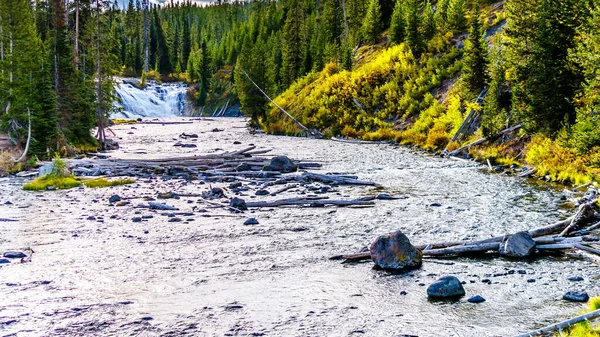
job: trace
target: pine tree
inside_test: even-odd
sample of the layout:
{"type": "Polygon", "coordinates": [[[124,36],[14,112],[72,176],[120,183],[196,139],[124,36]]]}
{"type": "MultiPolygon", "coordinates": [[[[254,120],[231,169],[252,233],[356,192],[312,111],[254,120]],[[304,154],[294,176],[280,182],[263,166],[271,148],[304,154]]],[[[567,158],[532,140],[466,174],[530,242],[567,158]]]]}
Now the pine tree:
{"type": "Polygon", "coordinates": [[[448,4],[449,0],[438,0],[436,4],[436,9],[434,13],[434,19],[437,29],[444,33],[446,32],[448,24],[448,4]]]}
{"type": "Polygon", "coordinates": [[[493,47],[490,54],[490,60],[489,73],[490,83],[488,91],[483,104],[482,123],[482,132],[486,137],[494,135],[512,124],[507,110],[510,109],[510,99],[509,88],[506,81],[506,55],[505,48],[502,42],[502,35],[495,35],[496,42],[493,47]]]}
{"type": "Polygon", "coordinates": [[[484,37],[484,33],[480,17],[479,6],[476,6],[472,14],[470,21],[469,35],[466,40],[464,46],[463,79],[467,89],[473,97],[486,85],[487,55],[487,45],[484,37]]]}
{"type": "Polygon", "coordinates": [[[305,29],[304,24],[305,16],[303,4],[300,0],[288,0],[288,12],[283,30],[282,49],[282,79],[284,86],[288,86],[292,84],[301,73],[303,54],[306,42],[303,33],[305,29]]]}
{"type": "Polygon", "coordinates": [[[405,41],[407,44],[415,54],[419,53],[421,49],[421,39],[419,33],[420,20],[419,13],[421,9],[420,6],[421,3],[420,0],[405,0],[404,19],[405,17],[405,41]]]}
{"type": "Polygon", "coordinates": [[[365,43],[373,44],[376,43],[379,36],[383,31],[383,27],[381,19],[381,8],[378,0],[370,0],[368,9],[362,25],[362,35],[365,43]]]}
{"type": "Polygon", "coordinates": [[[428,41],[433,38],[436,31],[436,26],[433,8],[430,1],[427,1],[425,7],[423,11],[422,28],[422,37],[424,41],[428,41]]]}
{"type": "Polygon", "coordinates": [[[154,16],[154,24],[156,35],[156,57],[157,69],[164,77],[172,73],[174,69],[170,57],[170,52],[168,46],[167,40],[163,29],[161,21],[156,10],[155,9],[154,16]]]}
{"type": "Polygon", "coordinates": [[[395,6],[392,14],[390,27],[389,32],[390,39],[393,43],[398,44],[404,41],[405,35],[405,31],[406,27],[405,27],[404,4],[404,0],[396,0],[395,6]]]}
{"type": "Polygon", "coordinates": [[[467,23],[466,16],[465,0],[449,0],[448,4],[447,15],[447,29],[455,33],[461,32],[465,30],[467,23]]]}

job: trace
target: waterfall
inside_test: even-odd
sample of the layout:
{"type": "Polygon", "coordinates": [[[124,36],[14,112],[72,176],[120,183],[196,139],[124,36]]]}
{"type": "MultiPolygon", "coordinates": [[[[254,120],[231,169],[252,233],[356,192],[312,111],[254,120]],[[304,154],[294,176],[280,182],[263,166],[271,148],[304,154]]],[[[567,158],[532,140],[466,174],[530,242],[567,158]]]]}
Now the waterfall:
{"type": "Polygon", "coordinates": [[[170,117],[183,115],[187,104],[185,98],[185,93],[188,87],[185,83],[169,83],[159,84],[154,81],[148,81],[147,86],[141,89],[134,85],[139,80],[135,79],[117,79],[116,93],[122,102],[116,104],[116,111],[112,113],[111,118],[129,118],[152,117],[170,117]]]}

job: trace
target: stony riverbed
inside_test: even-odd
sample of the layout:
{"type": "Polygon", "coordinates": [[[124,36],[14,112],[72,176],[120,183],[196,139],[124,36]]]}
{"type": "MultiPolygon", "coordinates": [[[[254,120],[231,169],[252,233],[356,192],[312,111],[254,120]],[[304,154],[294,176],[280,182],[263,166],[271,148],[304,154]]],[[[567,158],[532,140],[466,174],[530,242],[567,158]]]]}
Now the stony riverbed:
{"type": "MultiPolygon", "coordinates": [[[[404,197],[397,200],[379,201],[372,208],[286,207],[252,210],[240,215],[219,208],[202,213],[193,197],[168,200],[187,214],[177,223],[163,212],[108,204],[109,196],[154,196],[163,192],[201,193],[209,187],[193,181],[140,178],[135,184],[104,189],[79,188],[63,191],[27,192],[20,190],[25,178],[0,179],[0,218],[19,220],[0,223],[0,251],[33,249],[32,262],[0,264],[0,336],[454,336],[509,336],[553,323],[578,313],[582,306],[561,300],[568,290],[585,290],[592,296],[600,294],[600,267],[583,260],[558,256],[518,262],[501,258],[438,260],[425,260],[421,269],[396,274],[375,270],[371,263],[345,264],[327,259],[333,255],[360,251],[378,235],[401,229],[414,244],[480,238],[537,227],[566,217],[574,211],[567,199],[578,196],[561,186],[496,174],[479,164],[435,157],[387,144],[362,144],[251,134],[245,127],[245,119],[195,119],[192,124],[168,125],[123,125],[112,127],[122,148],[109,154],[118,158],[147,158],[232,151],[254,144],[260,148],[273,148],[272,154],[323,163],[322,172],[347,173],[382,184],[386,193],[404,197]],[[465,282],[466,297],[454,302],[429,302],[425,288],[443,275],[453,275],[465,282]],[[174,147],[183,132],[199,134],[195,147],[174,147]],[[480,294],[486,301],[478,304],[468,303],[466,298],[480,294]],[[260,222],[255,225],[242,225],[251,216],[260,222]],[[580,275],[581,281],[567,280],[580,275]]],[[[359,197],[376,193],[372,187],[337,187],[331,192],[340,197],[359,197]]],[[[260,196],[246,196],[247,200],[262,200],[260,196]]]]}

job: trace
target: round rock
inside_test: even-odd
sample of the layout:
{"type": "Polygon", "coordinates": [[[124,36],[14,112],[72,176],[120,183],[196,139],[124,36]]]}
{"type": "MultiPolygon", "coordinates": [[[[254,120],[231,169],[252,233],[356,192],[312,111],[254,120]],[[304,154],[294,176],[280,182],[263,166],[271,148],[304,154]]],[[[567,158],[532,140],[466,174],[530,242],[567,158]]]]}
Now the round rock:
{"type": "Polygon", "coordinates": [[[236,198],[231,199],[230,203],[230,207],[243,211],[248,209],[246,204],[245,200],[236,197],[236,198]]]}
{"type": "Polygon", "coordinates": [[[454,298],[466,295],[465,294],[465,291],[459,279],[454,276],[444,276],[437,281],[430,285],[427,289],[427,295],[432,298],[454,298]]]}
{"type": "Polygon", "coordinates": [[[279,156],[271,159],[271,161],[268,167],[268,169],[272,171],[276,171],[284,173],[289,173],[297,171],[298,167],[297,166],[292,160],[285,156],[279,156]]]}
{"type": "Polygon", "coordinates": [[[397,231],[392,233],[378,237],[370,246],[369,251],[372,259],[375,263],[378,266],[385,269],[407,269],[420,267],[422,263],[422,253],[412,245],[407,237],[401,231],[397,231]]]}
{"type": "Polygon", "coordinates": [[[515,234],[509,235],[504,238],[500,246],[499,253],[504,256],[521,258],[530,256],[535,250],[535,241],[533,240],[528,232],[520,232],[515,234]]]}

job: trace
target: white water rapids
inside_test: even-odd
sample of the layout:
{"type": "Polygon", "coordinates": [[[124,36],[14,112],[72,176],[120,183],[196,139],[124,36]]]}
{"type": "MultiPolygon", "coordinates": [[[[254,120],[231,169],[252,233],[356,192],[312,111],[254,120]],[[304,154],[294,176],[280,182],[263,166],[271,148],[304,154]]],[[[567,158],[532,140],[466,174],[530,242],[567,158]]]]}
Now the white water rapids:
{"type": "Polygon", "coordinates": [[[129,118],[152,117],[165,117],[182,116],[186,107],[185,93],[188,87],[185,83],[167,83],[159,84],[154,81],[148,81],[147,86],[141,89],[131,83],[138,81],[135,79],[117,79],[116,93],[122,102],[116,104],[116,107],[120,109],[112,114],[111,118],[129,118]]]}

